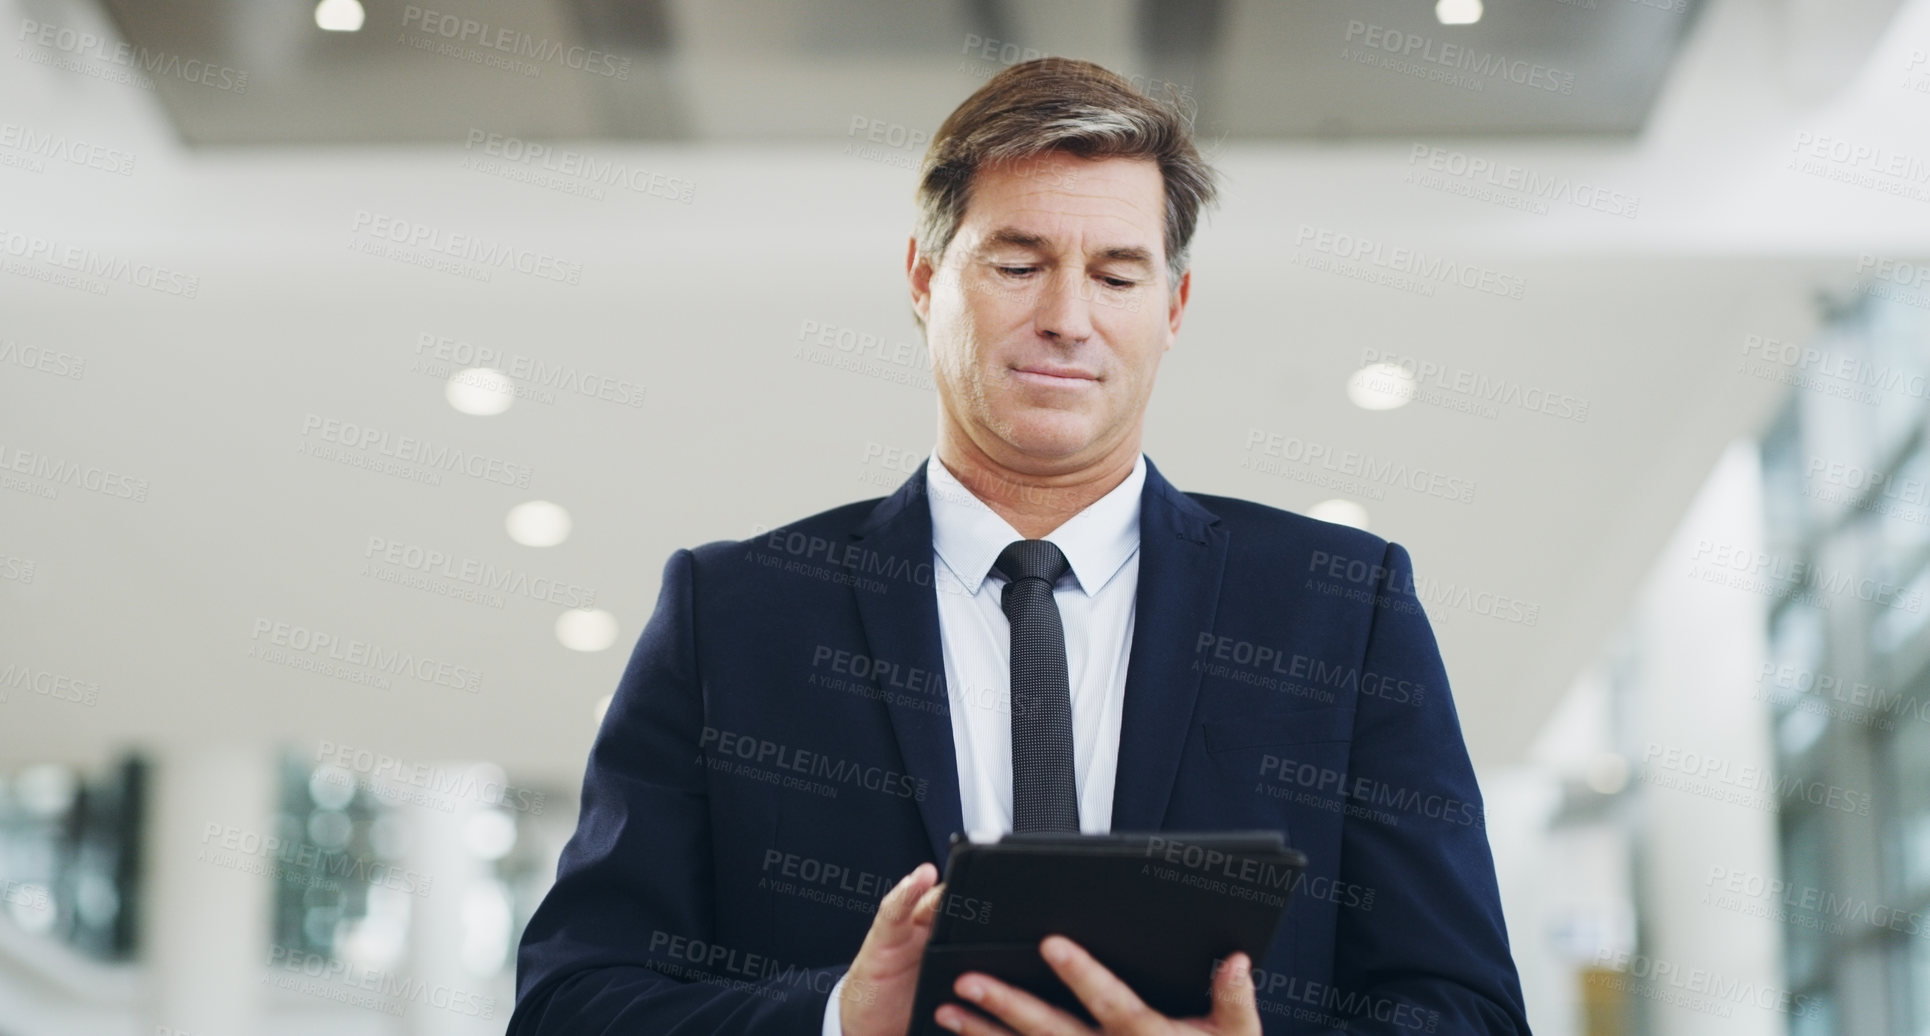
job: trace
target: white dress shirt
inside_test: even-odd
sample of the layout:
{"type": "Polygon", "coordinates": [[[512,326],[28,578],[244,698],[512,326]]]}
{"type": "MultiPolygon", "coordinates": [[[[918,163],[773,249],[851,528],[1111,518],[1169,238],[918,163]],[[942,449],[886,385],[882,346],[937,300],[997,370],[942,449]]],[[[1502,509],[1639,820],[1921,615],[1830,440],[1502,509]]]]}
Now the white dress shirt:
{"type": "MultiPolygon", "coordinates": [[[[1013,829],[1010,692],[1010,624],[1000,605],[1005,579],[991,568],[1006,546],[1025,537],[962,485],[933,450],[926,465],[926,486],[933,526],[934,580],[964,828],[975,837],[995,837],[1013,829]]],[[[1065,554],[1070,570],[1053,589],[1065,634],[1074,746],[1074,772],[1082,833],[1110,831],[1124,693],[1134,622],[1138,566],[1140,502],[1146,467],[1142,452],[1125,481],[1044,536],[1065,554]]],[[[839,1013],[842,977],[832,990],[823,1024],[823,1036],[841,1036],[839,1013]]]]}

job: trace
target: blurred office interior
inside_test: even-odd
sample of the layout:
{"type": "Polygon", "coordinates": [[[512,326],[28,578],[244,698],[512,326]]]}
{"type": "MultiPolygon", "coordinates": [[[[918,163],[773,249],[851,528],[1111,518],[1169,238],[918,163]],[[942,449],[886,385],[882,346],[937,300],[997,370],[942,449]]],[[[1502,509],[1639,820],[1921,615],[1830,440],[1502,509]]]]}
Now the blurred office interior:
{"type": "Polygon", "coordinates": [[[1038,53],[1090,58],[1187,107],[1226,191],[1194,240],[1192,307],[1151,402],[1144,450],[1175,484],[1362,525],[1410,549],[1476,767],[1530,1017],[1539,1036],[1930,1036],[1930,0],[819,0],[291,0],[0,0],[0,743],[0,1036],[500,1033],[513,1003],[514,946],[571,833],[585,753],[673,552],[894,490],[931,450],[935,393],[902,278],[915,170],[931,131],[985,77],[1038,53]]]}

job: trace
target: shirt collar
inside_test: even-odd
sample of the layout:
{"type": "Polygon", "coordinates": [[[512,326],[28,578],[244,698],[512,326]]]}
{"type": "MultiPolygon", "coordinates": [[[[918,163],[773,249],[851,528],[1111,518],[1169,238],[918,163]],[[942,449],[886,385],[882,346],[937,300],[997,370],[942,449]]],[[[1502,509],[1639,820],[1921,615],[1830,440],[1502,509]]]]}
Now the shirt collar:
{"type": "MultiPolygon", "coordinates": [[[[960,583],[975,595],[981,588],[999,554],[1012,542],[1024,538],[1003,518],[972,493],[941,463],[934,448],[925,466],[927,498],[930,502],[934,548],[960,583]]],[[[1097,594],[1139,547],[1141,496],[1147,465],[1142,451],[1127,479],[1043,537],[1062,550],[1081,589],[1090,597],[1097,594]]]]}

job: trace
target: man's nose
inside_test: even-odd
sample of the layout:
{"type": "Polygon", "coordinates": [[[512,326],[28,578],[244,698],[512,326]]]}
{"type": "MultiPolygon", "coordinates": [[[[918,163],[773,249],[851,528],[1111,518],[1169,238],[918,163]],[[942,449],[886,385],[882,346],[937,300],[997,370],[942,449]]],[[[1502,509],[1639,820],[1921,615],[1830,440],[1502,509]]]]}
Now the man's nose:
{"type": "Polygon", "coordinates": [[[1061,274],[1050,279],[1039,299],[1035,322],[1040,333],[1059,340],[1083,341],[1092,335],[1091,310],[1093,304],[1092,291],[1085,278],[1068,274],[1061,274]]]}

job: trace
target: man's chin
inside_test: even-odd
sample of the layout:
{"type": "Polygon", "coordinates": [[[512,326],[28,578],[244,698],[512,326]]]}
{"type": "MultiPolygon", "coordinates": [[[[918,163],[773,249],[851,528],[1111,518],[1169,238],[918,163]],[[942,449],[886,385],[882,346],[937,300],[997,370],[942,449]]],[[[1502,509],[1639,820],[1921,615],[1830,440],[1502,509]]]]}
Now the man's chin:
{"type": "Polygon", "coordinates": [[[1094,442],[1094,433],[1082,423],[1078,428],[1018,429],[1006,439],[1006,444],[1029,460],[1050,464],[1055,464],[1077,458],[1091,448],[1094,442]]]}

